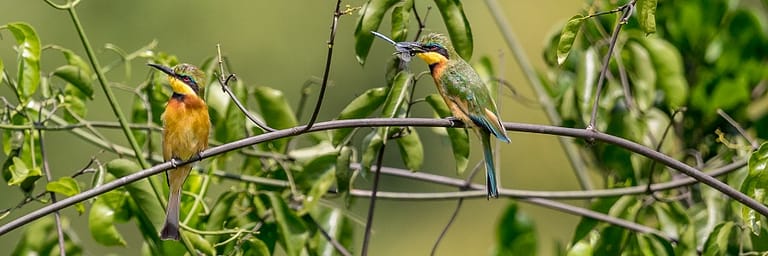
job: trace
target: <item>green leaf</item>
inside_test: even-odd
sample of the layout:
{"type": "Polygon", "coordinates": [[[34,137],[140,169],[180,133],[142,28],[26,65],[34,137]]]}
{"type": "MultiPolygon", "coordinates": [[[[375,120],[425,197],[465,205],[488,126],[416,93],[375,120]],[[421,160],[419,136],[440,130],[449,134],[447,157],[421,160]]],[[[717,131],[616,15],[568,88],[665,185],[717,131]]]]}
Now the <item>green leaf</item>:
{"type": "Polygon", "coordinates": [[[526,214],[522,212],[514,202],[511,202],[502,216],[499,224],[496,229],[496,255],[537,255],[537,236],[534,223],[526,214]]]}
{"type": "Polygon", "coordinates": [[[650,55],[646,48],[642,47],[639,43],[632,41],[628,41],[625,46],[624,49],[629,52],[628,58],[625,63],[628,63],[627,71],[632,82],[633,96],[638,108],[644,112],[653,107],[653,104],[656,99],[656,82],[657,78],[655,69],[651,60],[650,55]]]}
{"type": "Polygon", "coordinates": [[[408,95],[408,91],[409,87],[413,81],[413,74],[409,72],[405,71],[400,71],[396,76],[391,87],[390,88],[383,107],[382,114],[383,117],[396,117],[401,107],[405,102],[408,95]]]}
{"type": "Polygon", "coordinates": [[[718,255],[724,255],[729,254],[728,251],[729,245],[731,245],[729,238],[738,232],[735,228],[736,228],[735,223],[730,221],[719,223],[709,235],[703,247],[703,255],[707,256],[718,255]]]}
{"type": "Polygon", "coordinates": [[[595,245],[593,249],[594,251],[594,255],[620,255],[622,251],[624,244],[629,234],[627,230],[622,227],[614,226],[608,226],[600,231],[600,238],[595,245]]]}
{"type": "Polygon", "coordinates": [[[242,250],[244,256],[258,256],[271,255],[269,248],[265,242],[255,237],[251,237],[240,241],[244,242],[240,246],[242,250]]]}
{"type": "Polygon", "coordinates": [[[93,99],[93,94],[94,92],[92,86],[91,78],[89,74],[81,68],[74,65],[65,65],[56,69],[52,74],[75,86],[81,92],[90,99],[93,99]]]}
{"type": "Polygon", "coordinates": [[[362,144],[364,146],[364,150],[361,159],[361,171],[360,173],[364,175],[368,173],[372,169],[370,169],[376,159],[378,152],[384,145],[382,138],[377,130],[371,132],[363,139],[362,144]]]}
{"type": "Polygon", "coordinates": [[[0,83],[2,83],[5,77],[5,72],[1,72],[4,71],[4,65],[2,59],[0,59],[0,83]]]}
{"type": "MultiPolygon", "coordinates": [[[[396,75],[383,106],[382,117],[392,118],[397,117],[401,114],[404,105],[409,94],[408,91],[413,82],[413,74],[406,71],[401,71],[396,75]]],[[[390,130],[394,128],[388,127],[379,128],[380,137],[384,140],[382,142],[386,145],[386,139],[388,139],[390,130]]]]}
{"type": "Polygon", "coordinates": [[[200,235],[199,235],[195,233],[189,232],[185,234],[185,237],[188,238],[192,245],[196,250],[204,255],[216,255],[216,251],[211,243],[206,240],[200,235]]]}
{"type": "Polygon", "coordinates": [[[65,88],[64,105],[63,106],[66,110],[64,113],[64,118],[67,122],[72,123],[80,123],[80,119],[86,117],[88,110],[85,103],[82,98],[75,93],[67,93],[71,91],[75,87],[69,84],[65,88]]]}
{"type": "Polygon", "coordinates": [[[88,218],[89,229],[95,241],[102,245],[109,246],[125,246],[126,242],[120,233],[116,228],[114,224],[115,220],[115,209],[109,206],[104,196],[101,196],[95,200],[91,207],[88,218]]]}
{"type": "MultiPolygon", "coordinates": [[[[148,124],[149,112],[147,106],[142,99],[138,95],[134,97],[131,113],[131,122],[138,124],[148,124]]],[[[134,129],[132,132],[136,139],[139,145],[145,145],[147,132],[143,130],[134,129]]]]}
{"type": "Polygon", "coordinates": [[[668,107],[675,109],[686,105],[689,87],[685,76],[682,58],[680,53],[674,45],[662,39],[650,37],[643,40],[639,40],[648,50],[656,70],[657,76],[657,84],[664,93],[665,97],[665,102],[668,107]]]}
{"type": "Polygon", "coordinates": [[[405,135],[397,139],[396,141],[399,147],[401,156],[405,164],[406,168],[412,171],[416,171],[421,169],[424,159],[424,150],[420,139],[417,132],[415,128],[411,128],[407,131],[403,131],[405,135]]]}
{"type": "MultiPolygon", "coordinates": [[[[355,248],[352,246],[355,235],[355,223],[347,217],[343,209],[336,207],[318,207],[312,214],[313,218],[319,225],[321,227],[343,247],[351,251],[350,248],[355,248]]],[[[337,255],[335,248],[321,233],[316,231],[312,239],[317,245],[315,251],[319,255],[337,255]]]]}
{"type": "MultiPolygon", "coordinates": [[[[58,193],[69,197],[80,193],[80,188],[78,182],[74,179],[68,176],[64,176],[55,181],[49,182],[46,186],[46,190],[52,192],[58,193]]],[[[76,204],[76,209],[79,214],[85,213],[85,205],[81,202],[76,204]]]]}
{"type": "MultiPolygon", "coordinates": [[[[456,164],[456,171],[460,176],[467,168],[469,161],[470,148],[468,130],[464,128],[440,128],[446,130],[447,135],[452,147],[454,157],[456,164]]],[[[437,114],[442,118],[450,117],[452,114],[443,100],[438,94],[432,94],[426,97],[426,101],[430,104],[437,114]]]]}
{"type": "Polygon", "coordinates": [[[581,15],[574,15],[566,24],[561,32],[560,37],[557,48],[557,61],[558,65],[562,65],[567,58],[571,50],[572,46],[584,20],[584,17],[581,15]]]}
{"type": "MultiPolygon", "coordinates": [[[[740,189],[741,192],[751,197],[760,202],[764,203],[768,202],[766,195],[766,188],[768,188],[768,171],[766,170],[768,167],[768,142],[762,144],[758,149],[751,154],[748,160],[748,173],[740,189]]],[[[745,206],[741,206],[742,218],[750,229],[753,234],[759,234],[763,219],[760,215],[750,208],[745,206]]]]}
{"type": "MultiPolygon", "coordinates": [[[[294,127],[298,123],[294,112],[291,108],[283,92],[269,87],[261,86],[255,88],[255,96],[263,117],[267,125],[276,129],[284,129],[294,127]]],[[[283,152],[287,145],[288,139],[273,140],[273,150],[277,152],[283,152]]]]}
{"type": "Polygon", "coordinates": [[[590,256],[594,255],[592,251],[592,246],[589,242],[585,241],[579,241],[579,242],[573,245],[568,251],[566,255],[569,256],[590,256]]]}
{"type": "MultiPolygon", "coordinates": [[[[152,224],[156,229],[161,226],[165,218],[165,213],[164,208],[160,205],[148,180],[146,179],[141,179],[125,186],[131,198],[142,211],[136,213],[147,217],[140,219],[152,221],[152,224]]],[[[106,164],[107,172],[113,175],[117,178],[121,178],[133,174],[143,169],[135,162],[127,159],[115,159],[106,164]]]]}
{"type": "Polygon", "coordinates": [[[655,19],[657,4],[657,0],[638,0],[636,4],[637,10],[638,19],[640,26],[646,35],[651,34],[656,32],[656,26],[655,19]]]}
{"type": "Polygon", "coordinates": [[[24,100],[36,92],[40,79],[40,71],[39,62],[41,53],[40,42],[38,36],[33,27],[26,23],[18,22],[6,24],[6,28],[12,32],[16,40],[19,53],[19,60],[17,83],[20,86],[17,89],[20,95],[24,97],[24,100]]]}
{"type": "Polygon", "coordinates": [[[655,256],[676,255],[672,246],[669,241],[655,234],[636,233],[635,235],[637,240],[637,246],[642,255],[655,256]]]}
{"type": "Polygon", "coordinates": [[[406,41],[407,39],[409,21],[410,17],[410,13],[413,5],[413,0],[405,0],[395,5],[393,10],[391,14],[391,28],[392,32],[390,38],[396,42],[406,41]]]}
{"type": "Polygon", "coordinates": [[[360,15],[354,34],[355,40],[355,50],[357,61],[362,65],[364,65],[373,42],[374,37],[371,32],[378,29],[385,13],[388,10],[401,0],[370,0],[361,8],[360,15]]]}
{"type": "Polygon", "coordinates": [[[42,173],[39,167],[31,167],[27,166],[21,158],[17,157],[12,157],[13,165],[9,167],[11,177],[8,183],[9,186],[13,186],[17,185],[20,186],[25,183],[34,182],[42,176],[42,173]]]}
{"type": "MultiPolygon", "coordinates": [[[[337,118],[339,120],[367,117],[382,105],[387,95],[387,88],[383,87],[376,88],[373,88],[368,90],[350,102],[341,112],[337,118]]],[[[332,131],[332,137],[333,145],[338,145],[346,140],[349,135],[353,130],[353,128],[346,128],[342,129],[339,129],[332,131]]]]}
{"type": "MultiPolygon", "coordinates": [[[[572,244],[576,244],[580,241],[583,241],[587,236],[599,223],[598,221],[591,218],[582,217],[574,232],[573,237],[571,241],[572,244]]],[[[594,201],[590,207],[591,210],[602,213],[606,213],[610,210],[612,205],[618,201],[619,197],[606,197],[604,198],[599,198],[594,201]]]]}
{"type": "MultiPolygon", "coordinates": [[[[210,212],[205,226],[205,230],[210,231],[215,231],[224,229],[224,225],[227,220],[230,216],[230,212],[235,199],[237,199],[238,193],[231,191],[226,191],[218,197],[213,207],[210,212]]],[[[216,243],[220,242],[222,238],[221,236],[212,235],[205,238],[212,243],[216,243]]]]}
{"type": "Polygon", "coordinates": [[[289,256],[296,256],[301,255],[304,247],[309,237],[309,232],[303,220],[293,211],[289,207],[282,198],[274,193],[266,193],[273,210],[274,215],[278,230],[279,241],[289,256]]]}
{"type": "Polygon", "coordinates": [[[88,62],[84,61],[81,57],[70,50],[65,48],[56,48],[61,51],[69,65],[73,65],[79,68],[81,72],[84,72],[88,77],[92,77],[93,73],[90,68],[91,68],[88,62]]]}
{"type": "MultiPolygon", "coordinates": [[[[245,129],[246,122],[251,122],[245,118],[243,113],[233,102],[229,103],[232,100],[227,97],[226,101],[228,102],[225,114],[224,116],[216,115],[216,119],[211,119],[212,123],[215,123],[217,127],[214,131],[216,140],[223,142],[230,142],[245,137],[245,129]]],[[[230,88],[234,94],[238,98],[240,102],[247,102],[247,91],[244,83],[240,80],[235,80],[235,82],[230,84],[230,88]]],[[[220,92],[223,90],[214,90],[220,92]]]]}
{"type": "Polygon", "coordinates": [[[471,59],[473,51],[473,38],[470,25],[464,13],[462,3],[458,0],[434,0],[434,1],[440,12],[454,47],[457,52],[463,59],[467,60],[471,59]]]}
{"type": "Polygon", "coordinates": [[[339,154],[336,161],[336,167],[335,172],[337,188],[338,193],[343,197],[345,202],[348,206],[350,202],[351,198],[350,193],[352,186],[353,175],[354,173],[350,167],[350,163],[352,158],[353,148],[345,146],[340,149],[339,154]]]}
{"type": "MultiPolygon", "coordinates": [[[[59,255],[58,236],[56,229],[56,225],[53,216],[47,216],[26,225],[22,236],[16,244],[12,252],[8,251],[10,255],[59,255]]],[[[80,240],[76,242],[71,238],[74,236],[66,217],[62,217],[62,226],[64,233],[65,244],[64,245],[66,255],[81,255],[83,254],[80,240]]]]}
{"type": "Polygon", "coordinates": [[[299,210],[297,214],[302,215],[306,214],[308,211],[312,211],[319,202],[328,191],[328,189],[335,183],[335,175],[334,177],[337,155],[335,151],[333,154],[318,155],[302,167],[303,171],[297,174],[297,183],[302,189],[306,197],[301,208],[299,210]]]}

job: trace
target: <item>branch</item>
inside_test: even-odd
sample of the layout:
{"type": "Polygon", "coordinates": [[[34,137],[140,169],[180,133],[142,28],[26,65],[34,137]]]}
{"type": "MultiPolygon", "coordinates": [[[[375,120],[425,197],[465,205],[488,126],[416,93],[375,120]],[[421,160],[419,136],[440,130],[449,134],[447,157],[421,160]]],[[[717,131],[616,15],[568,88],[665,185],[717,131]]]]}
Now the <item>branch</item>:
{"type": "Polygon", "coordinates": [[[233,80],[237,80],[236,74],[231,74],[225,77],[224,72],[224,66],[221,51],[220,45],[217,43],[217,55],[220,74],[217,78],[223,92],[225,92],[245,116],[249,120],[255,125],[266,132],[272,132],[276,130],[270,127],[265,123],[261,121],[257,118],[249,111],[245,107],[240,101],[234,94],[229,87],[228,83],[233,80]]]}
{"type": "MultiPolygon", "coordinates": [[[[37,131],[40,150],[41,159],[42,163],[42,169],[46,177],[47,184],[52,181],[52,175],[48,164],[48,160],[46,156],[46,151],[44,145],[44,140],[43,131],[38,129],[37,131]]],[[[57,211],[54,213],[55,219],[56,230],[58,238],[59,254],[64,256],[66,255],[65,244],[65,240],[62,225],[60,212],[57,211]]],[[[58,201],[54,192],[49,192],[52,204],[58,201]]],[[[38,111],[38,115],[42,117],[42,111],[38,111]]],[[[41,125],[41,123],[35,123],[41,125]]],[[[42,109],[42,104],[40,108],[42,109]]]]}
{"type": "Polygon", "coordinates": [[[302,133],[308,131],[312,128],[316,121],[322,104],[326,89],[327,89],[330,72],[331,63],[333,54],[333,50],[338,21],[340,17],[345,13],[340,11],[341,0],[337,0],[334,12],[328,40],[327,45],[328,50],[327,53],[325,66],[320,89],[317,101],[316,100],[315,108],[307,124],[301,131],[302,133]]]}
{"type": "MultiPolygon", "coordinates": [[[[521,132],[545,134],[593,139],[622,147],[630,151],[640,154],[686,174],[703,183],[714,188],[764,216],[768,216],[768,207],[741,193],[718,180],[696,169],[670,157],[634,142],[618,137],[596,131],[534,124],[510,123],[504,123],[507,130],[521,132]]],[[[115,180],[103,185],[43,207],[24,216],[14,220],[0,227],[0,236],[23,225],[56,211],[133,182],[172,168],[170,162],[165,162],[155,166],[115,180]]],[[[405,126],[426,127],[462,127],[463,123],[445,119],[413,118],[371,118],[328,121],[315,124],[308,132],[320,131],[343,128],[362,127],[405,126]]],[[[249,137],[205,150],[195,157],[177,164],[182,165],[267,141],[288,137],[299,133],[307,126],[299,126],[270,133],[249,137]]],[[[383,173],[386,168],[382,168],[383,173]]],[[[414,173],[420,175],[424,173],[414,173]]]]}
{"type": "Polygon", "coordinates": [[[605,80],[611,57],[618,39],[618,35],[621,29],[633,12],[636,0],[633,0],[617,9],[623,12],[618,22],[615,27],[610,40],[608,51],[603,60],[603,64],[598,81],[597,88],[595,92],[594,101],[592,109],[590,121],[587,130],[596,130],[595,126],[599,101],[605,80]]]}
{"type": "Polygon", "coordinates": [[[368,210],[368,214],[366,220],[363,243],[362,246],[361,255],[365,256],[368,255],[368,249],[371,235],[373,219],[375,207],[376,197],[378,190],[382,166],[382,162],[386,145],[387,144],[383,144],[378,150],[376,161],[376,167],[375,174],[373,180],[373,185],[372,190],[369,195],[370,195],[370,201],[368,210]]]}

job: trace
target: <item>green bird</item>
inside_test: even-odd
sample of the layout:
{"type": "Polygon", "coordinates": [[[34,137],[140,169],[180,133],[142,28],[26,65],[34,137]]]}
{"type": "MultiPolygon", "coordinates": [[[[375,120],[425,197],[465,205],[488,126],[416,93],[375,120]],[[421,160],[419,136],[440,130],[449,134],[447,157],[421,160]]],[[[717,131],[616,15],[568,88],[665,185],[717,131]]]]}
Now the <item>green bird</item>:
{"type": "Polygon", "coordinates": [[[398,43],[401,47],[405,46],[412,56],[417,56],[428,64],[438,91],[451,111],[454,117],[474,128],[482,142],[486,167],[486,186],[488,198],[493,197],[498,197],[498,187],[490,139],[491,134],[503,142],[510,142],[498,113],[496,104],[490,94],[488,89],[478,74],[466,61],[461,58],[453,48],[448,38],[440,34],[432,33],[422,37],[417,43],[398,43]]]}

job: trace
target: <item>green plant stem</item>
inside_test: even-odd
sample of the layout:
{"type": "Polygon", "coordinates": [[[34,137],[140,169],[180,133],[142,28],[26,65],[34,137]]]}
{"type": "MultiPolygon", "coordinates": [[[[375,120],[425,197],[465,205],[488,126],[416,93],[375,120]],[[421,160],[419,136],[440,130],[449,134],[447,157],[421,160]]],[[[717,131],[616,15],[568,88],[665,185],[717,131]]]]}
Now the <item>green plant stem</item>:
{"type": "Polygon", "coordinates": [[[204,204],[203,199],[207,193],[209,189],[210,181],[211,180],[210,175],[204,175],[206,176],[202,176],[203,180],[200,191],[200,194],[196,195],[195,198],[192,208],[189,211],[187,215],[182,223],[185,225],[191,220],[191,217],[195,216],[198,206],[204,204]]]}
{"type": "MultiPolygon", "coordinates": [[[[527,80],[537,96],[539,104],[541,105],[549,121],[552,125],[559,126],[562,124],[562,120],[555,106],[541,82],[530,61],[517,41],[515,36],[508,24],[504,15],[501,11],[501,8],[496,0],[486,0],[486,4],[508,47],[513,54],[527,80]]],[[[585,190],[590,190],[594,187],[589,177],[587,168],[583,160],[580,155],[578,147],[574,143],[572,138],[557,137],[573,169],[580,186],[585,190]]]]}

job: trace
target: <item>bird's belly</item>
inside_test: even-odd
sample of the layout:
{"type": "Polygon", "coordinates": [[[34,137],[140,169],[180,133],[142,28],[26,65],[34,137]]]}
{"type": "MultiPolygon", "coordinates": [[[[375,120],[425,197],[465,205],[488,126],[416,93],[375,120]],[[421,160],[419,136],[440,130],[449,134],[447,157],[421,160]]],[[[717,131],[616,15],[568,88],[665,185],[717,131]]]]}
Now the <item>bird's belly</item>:
{"type": "Polygon", "coordinates": [[[164,133],[163,140],[164,152],[169,155],[165,156],[166,160],[171,157],[176,157],[185,160],[191,158],[192,156],[205,149],[207,142],[207,138],[208,132],[206,128],[209,126],[207,116],[191,114],[193,112],[187,112],[184,114],[174,114],[166,112],[164,116],[164,133]]]}

